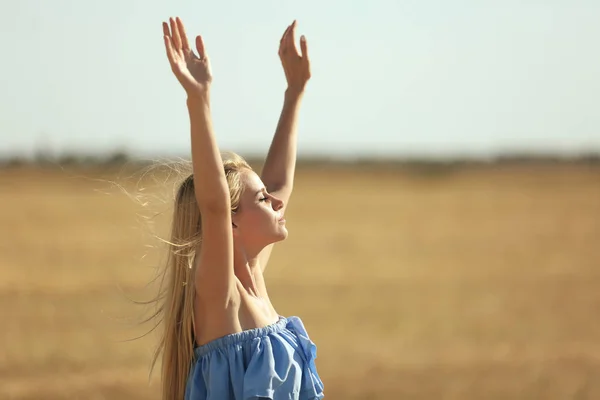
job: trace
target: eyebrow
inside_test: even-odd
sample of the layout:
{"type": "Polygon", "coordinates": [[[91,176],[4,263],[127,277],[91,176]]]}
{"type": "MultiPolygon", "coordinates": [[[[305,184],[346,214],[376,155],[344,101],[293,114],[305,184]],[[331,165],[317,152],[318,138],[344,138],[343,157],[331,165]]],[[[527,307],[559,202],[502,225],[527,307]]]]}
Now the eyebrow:
{"type": "Polygon", "coordinates": [[[266,191],[266,187],[265,189],[264,187],[262,188],[255,193],[255,195],[262,193],[264,191],[266,191]]]}

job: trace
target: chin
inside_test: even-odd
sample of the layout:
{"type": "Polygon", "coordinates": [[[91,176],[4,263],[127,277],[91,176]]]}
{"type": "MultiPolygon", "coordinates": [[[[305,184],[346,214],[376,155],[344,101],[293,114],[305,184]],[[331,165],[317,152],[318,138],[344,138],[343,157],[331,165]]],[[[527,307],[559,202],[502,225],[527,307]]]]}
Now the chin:
{"type": "Polygon", "coordinates": [[[281,228],[278,233],[276,242],[277,241],[282,241],[286,239],[288,235],[288,231],[286,227],[281,227],[281,228]]]}

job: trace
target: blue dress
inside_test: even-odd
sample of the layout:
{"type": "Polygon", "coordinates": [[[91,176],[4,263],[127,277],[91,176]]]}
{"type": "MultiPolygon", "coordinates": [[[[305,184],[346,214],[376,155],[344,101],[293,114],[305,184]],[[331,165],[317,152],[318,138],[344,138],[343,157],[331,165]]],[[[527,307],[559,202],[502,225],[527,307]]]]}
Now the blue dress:
{"type": "Polygon", "coordinates": [[[316,346],[310,339],[299,317],[280,317],[279,321],[266,327],[253,329],[228,335],[214,340],[195,349],[195,358],[188,377],[185,395],[185,400],[254,400],[263,398],[274,400],[314,400],[323,398],[323,384],[316,370],[315,362],[316,356],[316,346]]]}

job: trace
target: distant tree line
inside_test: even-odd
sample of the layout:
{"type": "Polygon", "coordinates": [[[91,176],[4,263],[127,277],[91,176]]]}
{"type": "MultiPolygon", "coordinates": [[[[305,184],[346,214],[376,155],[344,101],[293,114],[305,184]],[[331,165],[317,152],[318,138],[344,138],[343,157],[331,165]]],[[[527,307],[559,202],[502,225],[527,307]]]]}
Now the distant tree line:
{"type": "MultiPolygon", "coordinates": [[[[366,167],[386,165],[391,166],[440,169],[465,166],[482,165],[515,164],[559,164],[563,163],[578,164],[600,165],[600,152],[569,156],[546,154],[514,153],[501,154],[488,158],[481,158],[459,157],[442,159],[425,157],[365,157],[341,158],[322,156],[304,156],[299,158],[298,163],[305,166],[346,165],[354,165],[366,167]]],[[[111,154],[103,155],[78,154],[70,153],[54,156],[40,152],[33,157],[7,156],[0,159],[0,167],[6,168],[31,167],[120,167],[124,165],[134,166],[144,166],[155,162],[150,159],[136,158],[124,151],[117,151],[111,154]]],[[[245,156],[252,165],[260,165],[263,158],[249,155],[245,156]]]]}
{"type": "Polygon", "coordinates": [[[137,163],[125,151],[118,151],[107,155],[79,154],[71,153],[67,153],[60,155],[52,155],[42,152],[36,153],[33,157],[15,156],[11,156],[0,158],[0,166],[5,167],[37,166],[50,168],[54,166],[121,166],[129,162],[137,163]]]}

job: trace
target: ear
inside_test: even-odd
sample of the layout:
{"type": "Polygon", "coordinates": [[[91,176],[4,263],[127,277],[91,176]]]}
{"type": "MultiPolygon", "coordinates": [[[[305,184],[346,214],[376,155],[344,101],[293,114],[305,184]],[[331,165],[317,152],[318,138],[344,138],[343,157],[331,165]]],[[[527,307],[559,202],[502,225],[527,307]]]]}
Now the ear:
{"type": "Polygon", "coordinates": [[[238,230],[237,219],[236,213],[232,213],[232,232],[234,236],[237,236],[238,230]]]}

